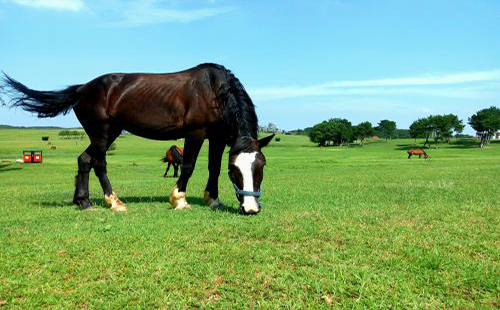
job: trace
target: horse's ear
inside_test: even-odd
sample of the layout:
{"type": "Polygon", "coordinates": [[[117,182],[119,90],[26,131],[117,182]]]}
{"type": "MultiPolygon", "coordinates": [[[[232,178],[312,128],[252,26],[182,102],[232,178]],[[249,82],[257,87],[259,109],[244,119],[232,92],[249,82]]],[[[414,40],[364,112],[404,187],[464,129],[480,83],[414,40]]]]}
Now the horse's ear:
{"type": "Polygon", "coordinates": [[[275,135],[274,133],[273,135],[263,138],[259,140],[258,139],[259,147],[262,148],[268,145],[269,143],[275,135]]]}

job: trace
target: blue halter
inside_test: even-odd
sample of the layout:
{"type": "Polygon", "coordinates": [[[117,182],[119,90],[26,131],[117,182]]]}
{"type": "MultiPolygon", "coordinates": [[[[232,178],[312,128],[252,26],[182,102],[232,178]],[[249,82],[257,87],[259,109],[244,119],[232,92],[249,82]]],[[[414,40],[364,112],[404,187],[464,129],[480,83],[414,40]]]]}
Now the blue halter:
{"type": "Polygon", "coordinates": [[[247,196],[260,197],[262,194],[261,190],[262,188],[262,183],[258,191],[246,191],[239,189],[237,185],[231,179],[229,171],[228,170],[228,175],[235,190],[237,195],[247,196]]]}

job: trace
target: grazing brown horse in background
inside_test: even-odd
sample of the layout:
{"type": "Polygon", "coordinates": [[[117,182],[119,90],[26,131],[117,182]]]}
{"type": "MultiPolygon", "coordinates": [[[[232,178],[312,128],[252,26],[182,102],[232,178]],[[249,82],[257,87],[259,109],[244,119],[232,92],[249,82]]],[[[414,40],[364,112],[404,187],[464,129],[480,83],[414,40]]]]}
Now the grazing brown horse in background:
{"type": "Polygon", "coordinates": [[[183,148],[173,145],[167,151],[165,155],[166,156],[161,159],[164,163],[168,163],[166,170],[163,176],[164,177],[166,177],[171,165],[174,167],[174,173],[173,177],[178,177],[178,168],[183,162],[183,155],[184,151],[183,148]]]}
{"type": "Polygon", "coordinates": [[[422,155],[423,157],[424,155],[424,159],[428,159],[429,156],[428,155],[424,150],[420,149],[416,150],[409,150],[407,151],[408,155],[408,159],[412,159],[410,158],[414,155],[418,155],[420,159],[422,155]]]}
{"type": "Polygon", "coordinates": [[[238,79],[229,70],[218,64],[202,64],[193,68],[178,72],[165,74],[125,73],[105,74],[85,84],[71,86],[61,91],[39,91],[31,89],[6,75],[4,81],[9,94],[13,96],[9,105],[20,107],[43,118],[66,114],[72,109],[89,137],[91,144],[78,158],[78,172],[73,202],[83,209],[91,207],[89,196],[89,172],[93,168],[103,188],[106,203],[115,211],[126,211],[127,207],[112,190],[106,168],[106,151],[123,130],[145,138],[160,140],[171,140],[185,138],[183,163],[180,176],[169,196],[169,201],[176,210],[191,208],[186,199],[187,183],[193,172],[200,149],[205,139],[209,139],[209,176],[204,195],[205,202],[211,206],[219,206],[218,185],[222,156],[226,145],[230,146],[228,166],[230,178],[235,188],[242,214],[254,214],[260,212],[260,187],[263,177],[263,170],[266,160],[261,151],[272,139],[274,135],[257,141],[258,122],[253,102],[238,79]]]}

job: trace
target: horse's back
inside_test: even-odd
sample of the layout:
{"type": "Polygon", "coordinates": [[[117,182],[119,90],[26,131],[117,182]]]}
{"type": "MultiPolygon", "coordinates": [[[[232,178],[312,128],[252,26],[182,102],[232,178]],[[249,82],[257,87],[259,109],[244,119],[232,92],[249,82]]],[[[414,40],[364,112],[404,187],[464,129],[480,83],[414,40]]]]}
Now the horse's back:
{"type": "Polygon", "coordinates": [[[408,150],[407,153],[413,155],[423,155],[425,152],[422,150],[408,150]]]}
{"type": "Polygon", "coordinates": [[[166,157],[170,163],[182,163],[183,152],[183,148],[179,147],[180,146],[173,145],[168,149],[166,153],[166,157]]]}
{"type": "Polygon", "coordinates": [[[208,65],[204,65],[178,72],[157,74],[153,73],[112,73],[101,76],[82,86],[79,91],[83,93],[82,99],[75,108],[75,113],[84,126],[85,120],[104,121],[113,120],[129,132],[146,138],[164,140],[183,138],[189,130],[206,127],[208,125],[221,121],[222,116],[217,106],[217,95],[214,91],[213,79],[221,78],[215,71],[221,71],[220,68],[208,65]]]}

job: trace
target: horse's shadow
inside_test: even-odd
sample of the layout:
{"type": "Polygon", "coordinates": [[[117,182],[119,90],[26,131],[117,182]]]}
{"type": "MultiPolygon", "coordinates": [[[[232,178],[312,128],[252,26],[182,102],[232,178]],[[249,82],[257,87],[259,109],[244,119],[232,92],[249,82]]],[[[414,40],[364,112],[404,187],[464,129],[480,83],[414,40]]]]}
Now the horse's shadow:
{"type": "Polygon", "coordinates": [[[457,149],[462,149],[479,148],[480,146],[480,141],[471,139],[469,140],[463,140],[453,141],[450,146],[450,148],[457,149]]]}
{"type": "MultiPolygon", "coordinates": [[[[128,204],[137,203],[164,203],[170,206],[168,196],[148,196],[144,197],[132,196],[119,197],[122,201],[128,204]]],[[[201,207],[210,209],[211,211],[218,212],[225,212],[239,214],[239,210],[226,205],[220,206],[222,207],[212,208],[208,207],[203,199],[199,197],[192,196],[185,197],[189,203],[193,206],[201,207]]],[[[99,204],[104,205],[104,199],[97,199],[96,202],[99,201],[99,204]]]]}
{"type": "Polygon", "coordinates": [[[21,170],[23,168],[19,167],[8,167],[12,165],[12,163],[6,163],[8,164],[2,163],[0,165],[0,172],[13,171],[17,170],[21,170]]]}
{"type": "MultiPolygon", "coordinates": [[[[119,198],[126,204],[145,203],[164,203],[170,207],[168,196],[124,196],[119,198]]],[[[206,208],[214,212],[224,212],[236,214],[239,214],[239,210],[234,208],[230,206],[224,205],[220,207],[215,208],[211,208],[207,206],[202,198],[198,197],[191,196],[187,198],[188,202],[193,206],[206,208]]],[[[76,207],[71,201],[65,200],[59,201],[42,201],[40,205],[47,208],[69,207],[73,206],[76,207]]],[[[93,207],[105,206],[105,203],[103,198],[95,198],[91,200],[93,207]]]]}
{"type": "Polygon", "coordinates": [[[407,151],[413,149],[428,149],[427,145],[426,147],[410,144],[412,145],[404,144],[397,144],[395,150],[402,150],[407,151]]]}
{"type": "Polygon", "coordinates": [[[76,209],[76,207],[71,201],[63,200],[59,200],[55,201],[44,201],[40,202],[40,205],[45,208],[52,208],[69,207],[74,206],[76,209]]]}

